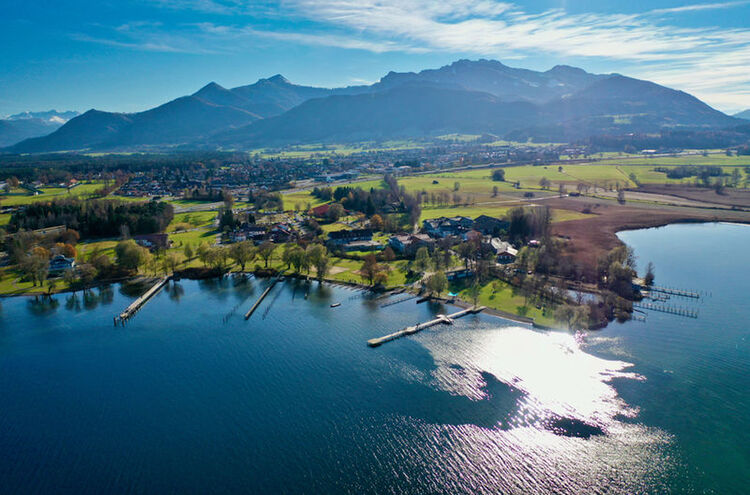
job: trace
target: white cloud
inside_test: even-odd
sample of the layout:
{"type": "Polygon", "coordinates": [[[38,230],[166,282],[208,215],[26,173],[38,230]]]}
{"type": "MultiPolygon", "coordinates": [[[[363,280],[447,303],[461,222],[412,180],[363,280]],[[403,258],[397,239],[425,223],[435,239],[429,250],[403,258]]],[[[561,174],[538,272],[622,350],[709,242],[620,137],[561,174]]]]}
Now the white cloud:
{"type": "Polygon", "coordinates": [[[173,51],[229,51],[240,49],[242,40],[263,39],[310,45],[330,46],[381,53],[392,51],[415,52],[440,52],[505,59],[517,59],[541,54],[585,65],[590,62],[611,67],[612,71],[650,79],[688,91],[722,107],[750,106],[750,75],[746,69],[750,64],[750,28],[727,29],[713,26],[682,28],[667,21],[672,17],[691,12],[734,8],[749,4],[750,0],[715,3],[701,3],[634,14],[598,13],[571,14],[562,9],[531,13],[512,3],[490,0],[294,0],[264,1],[222,0],[153,0],[151,4],[172,9],[188,9],[214,15],[211,22],[171,27],[168,31],[157,25],[130,23],[118,31],[119,38],[105,42],[142,49],[173,51]],[[283,28],[269,27],[268,19],[280,21],[283,28]]]}
{"type": "Polygon", "coordinates": [[[694,4],[677,7],[669,8],[655,9],[648,12],[650,14],[666,14],[690,12],[726,9],[746,5],[750,2],[746,1],[734,1],[730,2],[714,3],[694,4]]]}

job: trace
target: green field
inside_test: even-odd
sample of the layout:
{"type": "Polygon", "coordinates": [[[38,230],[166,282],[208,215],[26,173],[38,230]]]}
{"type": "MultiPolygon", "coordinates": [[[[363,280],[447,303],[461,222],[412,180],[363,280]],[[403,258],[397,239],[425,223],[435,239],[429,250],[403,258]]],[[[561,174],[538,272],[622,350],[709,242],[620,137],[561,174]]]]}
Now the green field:
{"type": "Polygon", "coordinates": [[[121,201],[128,202],[145,202],[151,199],[147,197],[139,197],[123,196],[115,194],[110,194],[105,198],[108,199],[121,201]]]}
{"type": "Polygon", "coordinates": [[[90,183],[82,184],[70,190],[66,188],[56,187],[49,187],[41,188],[42,193],[35,195],[24,189],[16,188],[5,194],[0,194],[0,204],[3,206],[15,206],[26,205],[41,201],[47,201],[55,199],[74,198],[84,198],[102,188],[104,183],[100,181],[93,181],[90,183]]]}
{"type": "Polygon", "coordinates": [[[181,249],[185,244],[189,244],[194,248],[204,242],[210,245],[215,244],[217,231],[209,227],[203,227],[188,231],[168,234],[173,243],[173,247],[181,249]]]}
{"type": "Polygon", "coordinates": [[[431,142],[426,142],[414,140],[391,140],[380,142],[367,142],[343,144],[312,144],[292,146],[281,148],[261,148],[251,151],[250,154],[256,154],[264,158],[283,158],[292,159],[318,157],[322,157],[334,155],[348,155],[359,153],[374,151],[391,151],[422,148],[431,142]]]}
{"type": "MultiPolygon", "coordinates": [[[[47,292],[49,286],[47,282],[43,287],[35,286],[30,282],[20,280],[20,274],[14,268],[8,267],[0,268],[0,294],[7,295],[19,295],[29,293],[40,293],[47,292]]],[[[58,278],[53,279],[55,286],[55,291],[65,290],[68,286],[59,276],[58,278]]]]}
{"type": "Polygon", "coordinates": [[[326,202],[312,196],[309,191],[304,191],[300,192],[282,194],[283,204],[284,211],[304,210],[308,204],[312,208],[325,203],[326,202]]]}
{"type": "Polygon", "coordinates": [[[200,211],[196,212],[176,213],[171,223],[167,227],[166,232],[174,232],[176,224],[185,223],[190,224],[193,228],[202,227],[212,227],[217,216],[217,211],[200,211]]]}

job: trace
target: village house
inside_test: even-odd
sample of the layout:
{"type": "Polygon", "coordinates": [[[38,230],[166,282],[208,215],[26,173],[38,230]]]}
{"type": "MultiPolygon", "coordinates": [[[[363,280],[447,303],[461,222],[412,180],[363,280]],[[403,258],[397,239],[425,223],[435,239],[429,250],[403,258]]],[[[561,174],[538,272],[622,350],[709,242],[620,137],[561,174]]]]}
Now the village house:
{"type": "Polygon", "coordinates": [[[370,240],[368,241],[355,241],[344,244],[340,246],[342,250],[347,252],[356,251],[378,251],[384,249],[384,245],[376,241],[370,240]]]}
{"type": "Polygon", "coordinates": [[[280,243],[288,242],[293,236],[295,232],[289,225],[280,223],[271,228],[270,233],[271,238],[273,242],[280,243]]]}
{"type": "Polygon", "coordinates": [[[431,250],[435,245],[435,241],[426,234],[403,234],[390,237],[388,243],[389,245],[395,252],[409,256],[413,255],[421,247],[426,247],[431,250]]]}
{"type": "Polygon", "coordinates": [[[467,278],[473,276],[473,271],[468,268],[457,268],[456,270],[445,271],[446,277],[449,281],[453,281],[467,278]]]}
{"type": "Polygon", "coordinates": [[[74,258],[69,258],[59,254],[51,258],[49,262],[48,272],[50,276],[55,276],[60,275],[66,271],[74,268],[76,264],[74,258]]]}
{"type": "Polygon", "coordinates": [[[254,224],[244,224],[229,234],[231,242],[240,242],[248,240],[257,243],[265,239],[267,233],[265,228],[262,226],[254,224]]]}
{"type": "Polygon", "coordinates": [[[133,238],[137,244],[153,251],[155,250],[166,249],[170,247],[171,243],[167,234],[165,233],[156,233],[152,234],[147,234],[134,236],[133,238]]]}
{"type": "Polygon", "coordinates": [[[488,216],[489,215],[481,215],[474,220],[473,228],[485,235],[497,236],[503,231],[507,231],[509,227],[509,223],[508,221],[488,216]]]}
{"type": "Polygon", "coordinates": [[[441,217],[433,219],[423,220],[423,228],[426,233],[432,237],[438,238],[442,238],[450,236],[462,236],[473,227],[474,222],[471,218],[460,216],[448,218],[446,217],[441,217]]]}
{"type": "Polygon", "coordinates": [[[373,233],[371,229],[356,229],[352,230],[342,230],[328,233],[329,243],[340,246],[354,242],[368,241],[372,240],[373,233]]]}
{"type": "Polygon", "coordinates": [[[518,251],[509,243],[497,238],[492,238],[487,242],[487,246],[493,251],[498,263],[504,264],[513,263],[517,257],[518,251]]]}

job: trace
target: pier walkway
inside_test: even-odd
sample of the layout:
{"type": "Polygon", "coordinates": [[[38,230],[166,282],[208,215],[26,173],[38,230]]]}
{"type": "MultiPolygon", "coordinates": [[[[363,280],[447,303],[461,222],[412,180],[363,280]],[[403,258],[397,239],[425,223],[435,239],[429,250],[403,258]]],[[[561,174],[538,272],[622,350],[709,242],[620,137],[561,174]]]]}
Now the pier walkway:
{"type": "Polygon", "coordinates": [[[404,302],[415,299],[419,297],[418,295],[410,294],[407,295],[407,296],[397,299],[390,301],[380,305],[381,309],[386,307],[404,302]]]}
{"type": "Polygon", "coordinates": [[[253,305],[250,309],[245,315],[245,320],[248,320],[252,315],[260,304],[277,283],[281,280],[282,276],[278,276],[273,279],[271,283],[264,291],[258,299],[253,305]]]}
{"type": "Polygon", "coordinates": [[[693,309],[666,305],[640,302],[642,303],[633,303],[633,309],[642,309],[655,311],[674,315],[697,319],[699,314],[698,311],[693,309]]]}
{"type": "Polygon", "coordinates": [[[448,315],[438,315],[435,319],[412,326],[407,327],[401,330],[385,336],[368,340],[367,343],[369,347],[376,347],[395,339],[416,333],[424,329],[440,324],[452,324],[454,320],[469,314],[475,314],[485,310],[484,306],[470,308],[448,315]]]}
{"type": "Polygon", "coordinates": [[[119,319],[120,322],[124,322],[131,317],[140,309],[157,293],[164,287],[171,278],[171,276],[166,276],[158,281],[158,282],[126,308],[119,316],[115,318],[115,325],[119,319]]]}
{"type": "Polygon", "coordinates": [[[655,286],[652,286],[647,288],[648,291],[654,292],[685,297],[689,298],[700,299],[700,295],[697,291],[684,290],[672,288],[655,286]]]}

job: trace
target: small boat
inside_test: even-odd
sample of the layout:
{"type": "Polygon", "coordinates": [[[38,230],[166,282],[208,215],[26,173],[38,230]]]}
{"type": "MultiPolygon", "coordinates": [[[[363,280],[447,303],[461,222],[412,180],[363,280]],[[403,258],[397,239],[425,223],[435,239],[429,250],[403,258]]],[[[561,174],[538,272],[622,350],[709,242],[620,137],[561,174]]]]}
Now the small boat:
{"type": "Polygon", "coordinates": [[[332,308],[338,307],[342,305],[341,304],[340,302],[335,302],[337,303],[333,303],[329,306],[332,308]]]}

